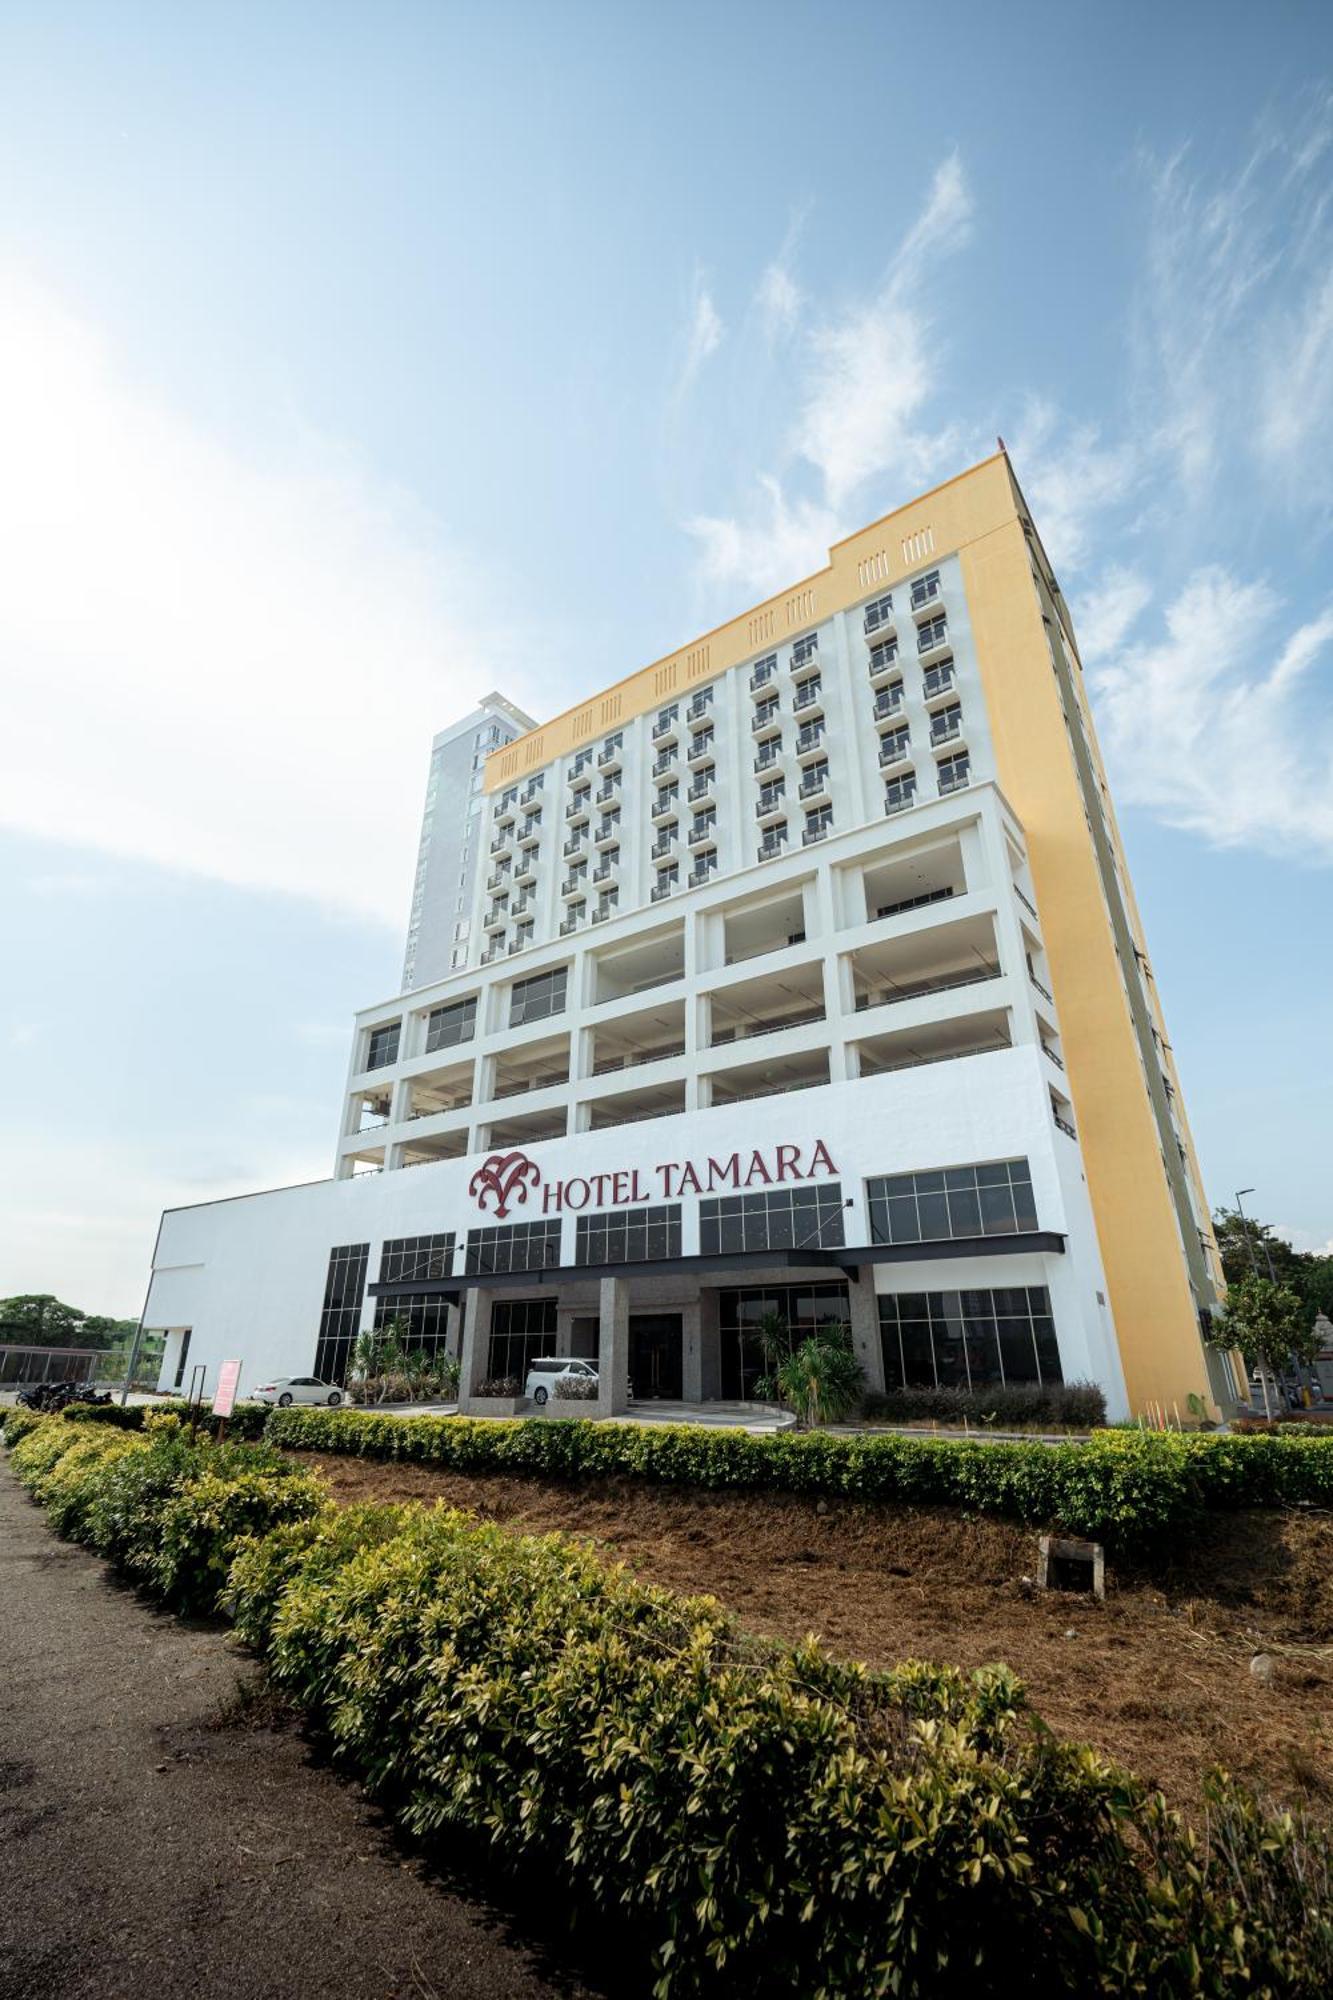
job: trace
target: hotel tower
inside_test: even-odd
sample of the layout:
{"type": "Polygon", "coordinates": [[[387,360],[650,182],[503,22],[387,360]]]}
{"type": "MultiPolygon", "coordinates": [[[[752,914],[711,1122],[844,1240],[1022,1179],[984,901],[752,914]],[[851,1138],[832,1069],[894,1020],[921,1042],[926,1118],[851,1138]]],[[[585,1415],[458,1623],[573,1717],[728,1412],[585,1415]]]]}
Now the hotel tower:
{"type": "Polygon", "coordinates": [[[276,1372],[342,1382],[361,1330],[406,1321],[409,1346],[460,1353],[464,1409],[545,1353],[596,1358],[601,1415],[642,1400],[744,1400],[762,1366],[755,1324],[776,1309],[799,1331],[831,1319],[850,1326],[869,1386],[1096,1380],[1113,1416],[1236,1400],[1231,1364],[1203,1343],[1221,1275],[1172,1051],[1101,762],[1071,618],[1004,450],[838,544],[817,573],[493,751],[482,762],[469,909],[441,904],[442,940],[418,897],[411,963],[451,969],[357,1016],[331,1179],[164,1214],[144,1325],[167,1332],[164,1386],[238,1356],[246,1383],[276,1372]]]}

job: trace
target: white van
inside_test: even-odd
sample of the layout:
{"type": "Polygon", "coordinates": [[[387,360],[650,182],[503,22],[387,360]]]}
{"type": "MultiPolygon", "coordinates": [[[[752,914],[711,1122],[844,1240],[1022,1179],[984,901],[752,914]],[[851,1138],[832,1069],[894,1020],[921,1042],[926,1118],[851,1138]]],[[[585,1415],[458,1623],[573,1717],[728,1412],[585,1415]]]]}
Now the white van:
{"type": "Polygon", "coordinates": [[[570,1377],[591,1382],[595,1388],[599,1379],[598,1368],[592,1363],[578,1357],[547,1356],[535,1359],[530,1365],[525,1382],[524,1394],[539,1406],[544,1406],[554,1392],[555,1384],[561,1377],[570,1377]]]}

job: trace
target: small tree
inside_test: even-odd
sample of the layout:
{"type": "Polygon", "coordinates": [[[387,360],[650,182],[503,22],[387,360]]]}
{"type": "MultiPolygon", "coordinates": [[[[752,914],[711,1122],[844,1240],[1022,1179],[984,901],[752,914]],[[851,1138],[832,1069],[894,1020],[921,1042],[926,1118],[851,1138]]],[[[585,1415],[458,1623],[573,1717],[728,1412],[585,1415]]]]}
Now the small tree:
{"type": "Polygon", "coordinates": [[[807,1427],[838,1421],[857,1405],[864,1387],[864,1373],[856,1358],[850,1328],[845,1325],[823,1327],[804,1341],[779,1363],[776,1373],[781,1396],[795,1412],[799,1425],[807,1427]]]}
{"type": "Polygon", "coordinates": [[[1300,1366],[1310,1366],[1319,1350],[1319,1338],[1314,1331],[1313,1316],[1296,1292],[1284,1284],[1250,1273],[1231,1285],[1223,1311],[1216,1317],[1209,1345],[1224,1351],[1240,1350],[1248,1369],[1259,1368],[1264,1385],[1265,1407],[1268,1411],[1268,1376],[1277,1377],[1293,1359],[1300,1366]]]}
{"type": "Polygon", "coordinates": [[[762,1369],[753,1386],[755,1395],[762,1400],[779,1400],[782,1394],[779,1379],[780,1368],[791,1356],[794,1344],[791,1328],[785,1317],[775,1308],[764,1313],[755,1324],[754,1333],[759,1342],[762,1358],[762,1369]]]}

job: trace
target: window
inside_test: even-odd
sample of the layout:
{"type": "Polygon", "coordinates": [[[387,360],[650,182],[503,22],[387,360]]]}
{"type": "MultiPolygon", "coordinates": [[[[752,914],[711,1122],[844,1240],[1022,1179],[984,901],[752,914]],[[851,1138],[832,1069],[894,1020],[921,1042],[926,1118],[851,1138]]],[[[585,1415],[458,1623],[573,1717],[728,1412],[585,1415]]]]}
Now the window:
{"type": "Polygon", "coordinates": [[[846,1325],[850,1318],[848,1287],[841,1282],[796,1286],[782,1286],[719,1291],[718,1302],[721,1395],[728,1400],[747,1399],[755,1393],[755,1380],[767,1373],[770,1364],[757,1329],[762,1319],[774,1313],[785,1322],[796,1345],[828,1326],[846,1325]]]}
{"type": "Polygon", "coordinates": [[[951,658],[925,670],[923,674],[923,695],[928,701],[948,691],[954,686],[955,674],[954,663],[951,658]]]}
{"type": "Polygon", "coordinates": [[[561,966],[515,983],[510,992],[510,1027],[546,1018],[565,1011],[568,968],[561,966]]]}
{"type": "Polygon", "coordinates": [[[559,1264],[561,1230],[559,1220],[553,1219],[479,1228],[468,1232],[465,1261],[466,1274],[473,1275],[553,1267],[559,1264]]]}
{"type": "Polygon", "coordinates": [[[409,1293],[388,1297],[378,1297],[375,1302],[374,1328],[379,1332],[396,1320],[400,1324],[401,1345],[408,1354],[423,1352],[432,1362],[448,1350],[448,1323],[449,1299],[436,1293],[409,1293]]]}
{"type": "Polygon", "coordinates": [[[818,649],[818,632],[805,635],[794,644],[791,663],[793,668],[799,668],[815,655],[818,649]]]}
{"type": "Polygon", "coordinates": [[[930,736],[932,744],[938,744],[953,739],[961,732],[962,724],[961,702],[953,701],[934,713],[931,720],[930,736]]]}
{"type": "Polygon", "coordinates": [[[938,761],[938,790],[941,795],[967,787],[971,768],[968,752],[961,752],[938,761]]]}
{"type": "Polygon", "coordinates": [[[864,620],[864,629],[867,635],[892,622],[893,608],[893,600],[891,592],[871,602],[865,607],[864,620]]]}
{"type": "Polygon", "coordinates": [[[804,845],[810,845],[824,838],[833,827],[833,807],[827,804],[809,812],[806,816],[802,837],[804,845]]]}
{"type": "Polygon", "coordinates": [[[1047,1289],[1041,1286],[944,1292],[884,1294],[879,1299],[882,1356],[887,1388],[949,1386],[976,1388],[992,1384],[1035,1382],[1060,1383],[1063,1377],[1047,1289]]]}
{"type": "Polygon", "coordinates": [[[916,777],[913,772],[888,782],[885,792],[885,813],[890,814],[913,807],[916,797],[916,777]]]}
{"type": "Polygon", "coordinates": [[[897,762],[910,755],[910,725],[902,725],[894,729],[886,731],[880,742],[879,761],[882,767],[897,762]]]}
{"type": "Polygon", "coordinates": [[[829,1182],[816,1186],[775,1190],[700,1201],[700,1246],[702,1254],[721,1254],[752,1250],[842,1247],[844,1240],[842,1189],[839,1182],[829,1182]]]}
{"type": "Polygon", "coordinates": [[[426,1054],[471,1041],[475,1034],[477,999],[472,997],[431,1011],[427,1017],[426,1054]]]}
{"type": "Polygon", "coordinates": [[[939,596],[941,588],[940,572],[936,569],[915,580],[912,585],[911,600],[914,611],[933,601],[939,596]]]}
{"type": "Polygon", "coordinates": [[[1029,1166],[1025,1158],[873,1179],[867,1182],[872,1242],[896,1244],[1034,1232],[1038,1224],[1029,1166]]]}
{"type": "Polygon", "coordinates": [[[370,1244],[364,1243],[336,1247],[330,1250],[313,1373],[320,1379],[339,1384],[345,1381],[359,1329],[370,1244]]]}
{"type": "Polygon", "coordinates": [[[918,628],[917,641],[918,654],[924,653],[946,642],[947,636],[947,620],[942,613],[923,622],[918,628]]]}
{"type": "Polygon", "coordinates": [[[401,1022],[394,1022],[385,1026],[372,1030],[369,1036],[365,1066],[368,1071],[394,1064],[398,1056],[401,1022]]]}
{"type": "Polygon", "coordinates": [[[587,1265],[623,1263],[681,1257],[681,1207],[664,1205],[580,1216],[577,1223],[576,1263],[587,1265]]]}
{"type": "Polygon", "coordinates": [[[385,1240],[382,1247],[379,1277],[379,1283],[395,1283],[444,1279],[451,1274],[455,1240],[454,1233],[438,1234],[385,1240]]]}
{"type": "Polygon", "coordinates": [[[897,638],[882,640],[872,645],[870,653],[870,669],[872,676],[890,668],[897,660],[899,651],[897,638]]]}
{"type": "Polygon", "coordinates": [[[178,1390],[182,1388],[191,1339],[192,1329],[186,1328],[182,1333],[173,1387],[178,1390]]]}
{"type": "Polygon", "coordinates": [[[521,1389],[532,1361],[551,1351],[555,1341],[557,1304],[554,1298],[535,1300],[497,1300],[493,1307],[489,1354],[489,1374],[492,1379],[518,1377],[521,1389]]]}

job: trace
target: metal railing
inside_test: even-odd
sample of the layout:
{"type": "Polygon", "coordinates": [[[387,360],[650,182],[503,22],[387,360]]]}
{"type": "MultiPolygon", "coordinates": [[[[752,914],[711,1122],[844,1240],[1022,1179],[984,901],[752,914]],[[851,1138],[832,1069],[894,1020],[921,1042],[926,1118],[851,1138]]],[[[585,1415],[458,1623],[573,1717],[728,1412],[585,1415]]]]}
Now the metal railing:
{"type": "Polygon", "coordinates": [[[861,1012],[883,1005],[888,1005],[934,994],[956,990],[997,980],[1003,976],[998,967],[922,981],[917,981],[858,995],[854,1011],[861,1012]]]}

